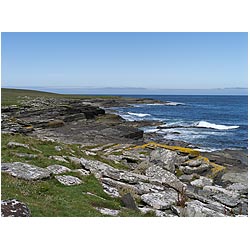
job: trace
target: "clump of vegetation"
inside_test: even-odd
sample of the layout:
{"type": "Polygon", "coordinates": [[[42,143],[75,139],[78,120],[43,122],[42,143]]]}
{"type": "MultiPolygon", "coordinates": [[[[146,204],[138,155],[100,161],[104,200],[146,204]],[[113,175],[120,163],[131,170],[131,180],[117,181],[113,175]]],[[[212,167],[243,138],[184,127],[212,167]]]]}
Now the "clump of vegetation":
{"type": "Polygon", "coordinates": [[[183,187],[181,191],[182,192],[178,192],[177,205],[178,206],[182,207],[183,208],[184,208],[188,199],[188,198],[186,194],[186,189],[183,187]]]}

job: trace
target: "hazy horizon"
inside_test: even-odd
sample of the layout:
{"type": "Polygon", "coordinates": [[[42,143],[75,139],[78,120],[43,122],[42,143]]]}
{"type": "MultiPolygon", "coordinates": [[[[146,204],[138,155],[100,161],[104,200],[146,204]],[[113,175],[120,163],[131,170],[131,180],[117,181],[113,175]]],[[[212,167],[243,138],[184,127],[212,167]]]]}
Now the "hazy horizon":
{"type": "Polygon", "coordinates": [[[24,33],[4,32],[1,34],[2,54],[2,83],[3,87],[30,88],[39,87],[60,89],[69,87],[86,89],[99,88],[130,88],[134,87],[152,89],[186,89],[243,88],[247,88],[248,68],[247,56],[248,40],[248,34],[239,32],[187,32],[113,32],[94,32],[90,33],[86,32],[78,33],[71,32],[67,33],[53,32],[49,33],[37,32],[24,33]]]}

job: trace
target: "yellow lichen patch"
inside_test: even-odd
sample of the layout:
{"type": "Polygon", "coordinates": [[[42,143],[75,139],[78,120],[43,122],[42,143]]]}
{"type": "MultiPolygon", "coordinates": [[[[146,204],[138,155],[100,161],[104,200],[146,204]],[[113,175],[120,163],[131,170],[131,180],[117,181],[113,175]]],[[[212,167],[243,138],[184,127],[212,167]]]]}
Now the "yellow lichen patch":
{"type": "Polygon", "coordinates": [[[220,172],[225,170],[226,168],[226,167],[213,163],[210,162],[210,165],[214,167],[211,169],[212,174],[213,178],[215,176],[220,172]]]}
{"type": "Polygon", "coordinates": [[[170,146],[165,144],[161,144],[153,142],[149,142],[149,143],[129,148],[126,150],[138,149],[142,149],[149,148],[151,149],[159,147],[159,148],[163,148],[175,151],[177,151],[188,154],[191,154],[195,156],[199,156],[200,154],[200,152],[190,148],[186,148],[177,146],[170,146]]]}

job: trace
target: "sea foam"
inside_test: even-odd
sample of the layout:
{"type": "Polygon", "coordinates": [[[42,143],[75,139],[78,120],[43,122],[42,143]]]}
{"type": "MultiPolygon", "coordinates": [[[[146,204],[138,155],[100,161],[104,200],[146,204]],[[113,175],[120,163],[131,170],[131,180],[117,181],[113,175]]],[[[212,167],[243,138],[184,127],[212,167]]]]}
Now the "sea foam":
{"type": "Polygon", "coordinates": [[[201,121],[197,123],[196,122],[195,126],[201,128],[208,128],[220,130],[225,130],[236,129],[240,127],[238,126],[230,126],[222,125],[211,123],[205,121],[201,121]]]}

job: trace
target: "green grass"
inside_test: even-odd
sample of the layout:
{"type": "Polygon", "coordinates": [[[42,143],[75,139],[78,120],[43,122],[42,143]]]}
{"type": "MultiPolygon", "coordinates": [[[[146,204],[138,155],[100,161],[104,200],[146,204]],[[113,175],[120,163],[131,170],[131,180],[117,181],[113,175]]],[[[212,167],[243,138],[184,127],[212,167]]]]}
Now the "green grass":
{"type": "Polygon", "coordinates": [[[1,104],[4,105],[19,105],[18,101],[21,100],[22,97],[27,96],[31,98],[41,97],[50,98],[58,98],[83,99],[90,99],[97,98],[108,99],[121,98],[117,96],[98,96],[86,95],[66,94],[60,94],[48,92],[38,91],[35,90],[17,89],[1,88],[1,104]]]}
{"type": "MultiPolygon", "coordinates": [[[[27,181],[16,178],[2,172],[1,181],[1,190],[2,200],[15,198],[27,204],[31,211],[32,216],[39,217],[45,216],[48,217],[72,217],[79,216],[83,217],[88,216],[104,216],[93,207],[101,207],[120,210],[120,216],[153,216],[153,214],[145,214],[124,208],[121,203],[120,199],[111,197],[104,192],[101,184],[93,175],[87,176],[82,176],[78,173],[70,173],[65,174],[78,177],[84,181],[81,185],[67,187],[58,182],[53,176],[51,179],[40,181],[27,181]],[[90,192],[100,197],[96,197],[85,193],[90,192]]],[[[53,142],[44,142],[32,137],[23,135],[16,135],[2,134],[2,147],[1,162],[23,162],[41,167],[46,167],[53,164],[58,164],[63,165],[72,169],[80,168],[72,163],[64,163],[48,158],[51,155],[68,155],[73,149],[75,157],[84,157],[89,159],[98,160],[107,163],[115,168],[122,169],[127,168],[124,165],[115,163],[110,160],[103,159],[100,155],[94,156],[85,156],[81,151],[79,145],[75,144],[65,144],[53,142]],[[31,149],[19,147],[11,149],[6,146],[9,141],[13,141],[28,144],[31,149]],[[37,154],[39,158],[31,159],[20,158],[13,153],[26,153],[37,154]],[[60,145],[64,150],[57,152],[54,147],[60,145]]]]}

